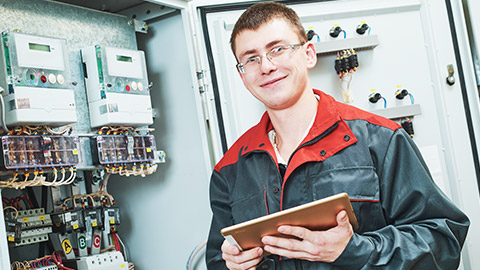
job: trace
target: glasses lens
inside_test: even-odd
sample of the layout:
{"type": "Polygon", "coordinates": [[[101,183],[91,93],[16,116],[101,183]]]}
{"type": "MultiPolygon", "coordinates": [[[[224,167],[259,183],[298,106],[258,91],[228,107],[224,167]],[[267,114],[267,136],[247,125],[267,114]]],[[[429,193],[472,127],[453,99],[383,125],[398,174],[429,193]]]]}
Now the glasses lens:
{"type": "Polygon", "coordinates": [[[239,69],[242,69],[239,71],[245,74],[246,73],[251,73],[257,71],[259,67],[260,63],[259,56],[248,59],[242,63],[239,64],[239,69]]]}

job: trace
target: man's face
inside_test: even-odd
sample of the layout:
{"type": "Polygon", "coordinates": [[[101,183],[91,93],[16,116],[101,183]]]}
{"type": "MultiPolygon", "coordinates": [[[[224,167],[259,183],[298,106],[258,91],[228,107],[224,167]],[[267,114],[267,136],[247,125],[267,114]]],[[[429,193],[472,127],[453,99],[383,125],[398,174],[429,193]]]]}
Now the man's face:
{"type": "MultiPolygon", "coordinates": [[[[261,63],[257,71],[240,74],[244,84],[254,97],[261,101],[266,106],[267,110],[280,110],[288,108],[294,105],[305,91],[311,89],[308,74],[308,69],[313,68],[316,62],[316,55],[314,47],[310,42],[306,44],[298,47],[294,50],[288,49],[286,60],[272,62],[265,57],[261,57],[261,63]]],[[[256,30],[245,30],[239,33],[235,40],[236,48],[235,54],[240,63],[252,57],[263,55],[279,45],[285,45],[301,43],[298,36],[287,22],[281,19],[274,19],[269,22],[261,26],[256,30]]]]}

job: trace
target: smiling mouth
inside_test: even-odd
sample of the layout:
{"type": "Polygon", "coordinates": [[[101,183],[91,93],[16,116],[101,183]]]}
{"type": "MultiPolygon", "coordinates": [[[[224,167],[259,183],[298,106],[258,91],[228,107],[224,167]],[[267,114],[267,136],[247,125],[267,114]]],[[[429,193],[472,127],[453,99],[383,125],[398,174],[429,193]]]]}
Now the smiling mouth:
{"type": "Polygon", "coordinates": [[[282,80],[288,76],[284,76],[279,78],[278,78],[268,81],[267,82],[260,85],[262,87],[266,87],[275,83],[281,80],[282,80]]]}

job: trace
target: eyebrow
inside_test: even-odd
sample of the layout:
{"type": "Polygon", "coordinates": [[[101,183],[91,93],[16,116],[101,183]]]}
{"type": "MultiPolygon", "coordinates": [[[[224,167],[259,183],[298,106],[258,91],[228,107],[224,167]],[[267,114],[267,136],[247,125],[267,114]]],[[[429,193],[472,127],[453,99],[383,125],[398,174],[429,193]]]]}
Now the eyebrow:
{"type": "MultiPolygon", "coordinates": [[[[265,48],[267,48],[267,50],[280,43],[284,42],[284,40],[273,40],[265,45],[265,48]]],[[[239,59],[241,59],[245,57],[247,55],[254,54],[258,52],[256,49],[251,49],[242,53],[239,57],[239,59]]]]}

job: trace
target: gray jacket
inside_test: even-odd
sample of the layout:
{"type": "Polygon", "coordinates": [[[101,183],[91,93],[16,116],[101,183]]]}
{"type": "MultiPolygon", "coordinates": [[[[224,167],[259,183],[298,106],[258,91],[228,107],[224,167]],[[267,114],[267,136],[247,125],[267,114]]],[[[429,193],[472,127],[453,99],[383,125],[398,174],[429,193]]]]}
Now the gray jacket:
{"type": "Polygon", "coordinates": [[[442,192],[434,183],[426,165],[412,139],[394,122],[347,105],[337,102],[331,97],[318,90],[314,90],[320,99],[315,122],[308,135],[290,158],[283,178],[279,171],[275,153],[266,133],[273,128],[266,113],[261,121],[239,138],[216,166],[212,174],[210,188],[210,197],[213,214],[206,255],[208,269],[226,269],[220,248],[224,239],[220,232],[222,228],[339,193],[347,192],[360,225],[340,257],[333,263],[314,262],[282,258],[272,255],[264,258],[256,269],[458,269],[460,253],[469,225],[469,219],[442,192]]]}

